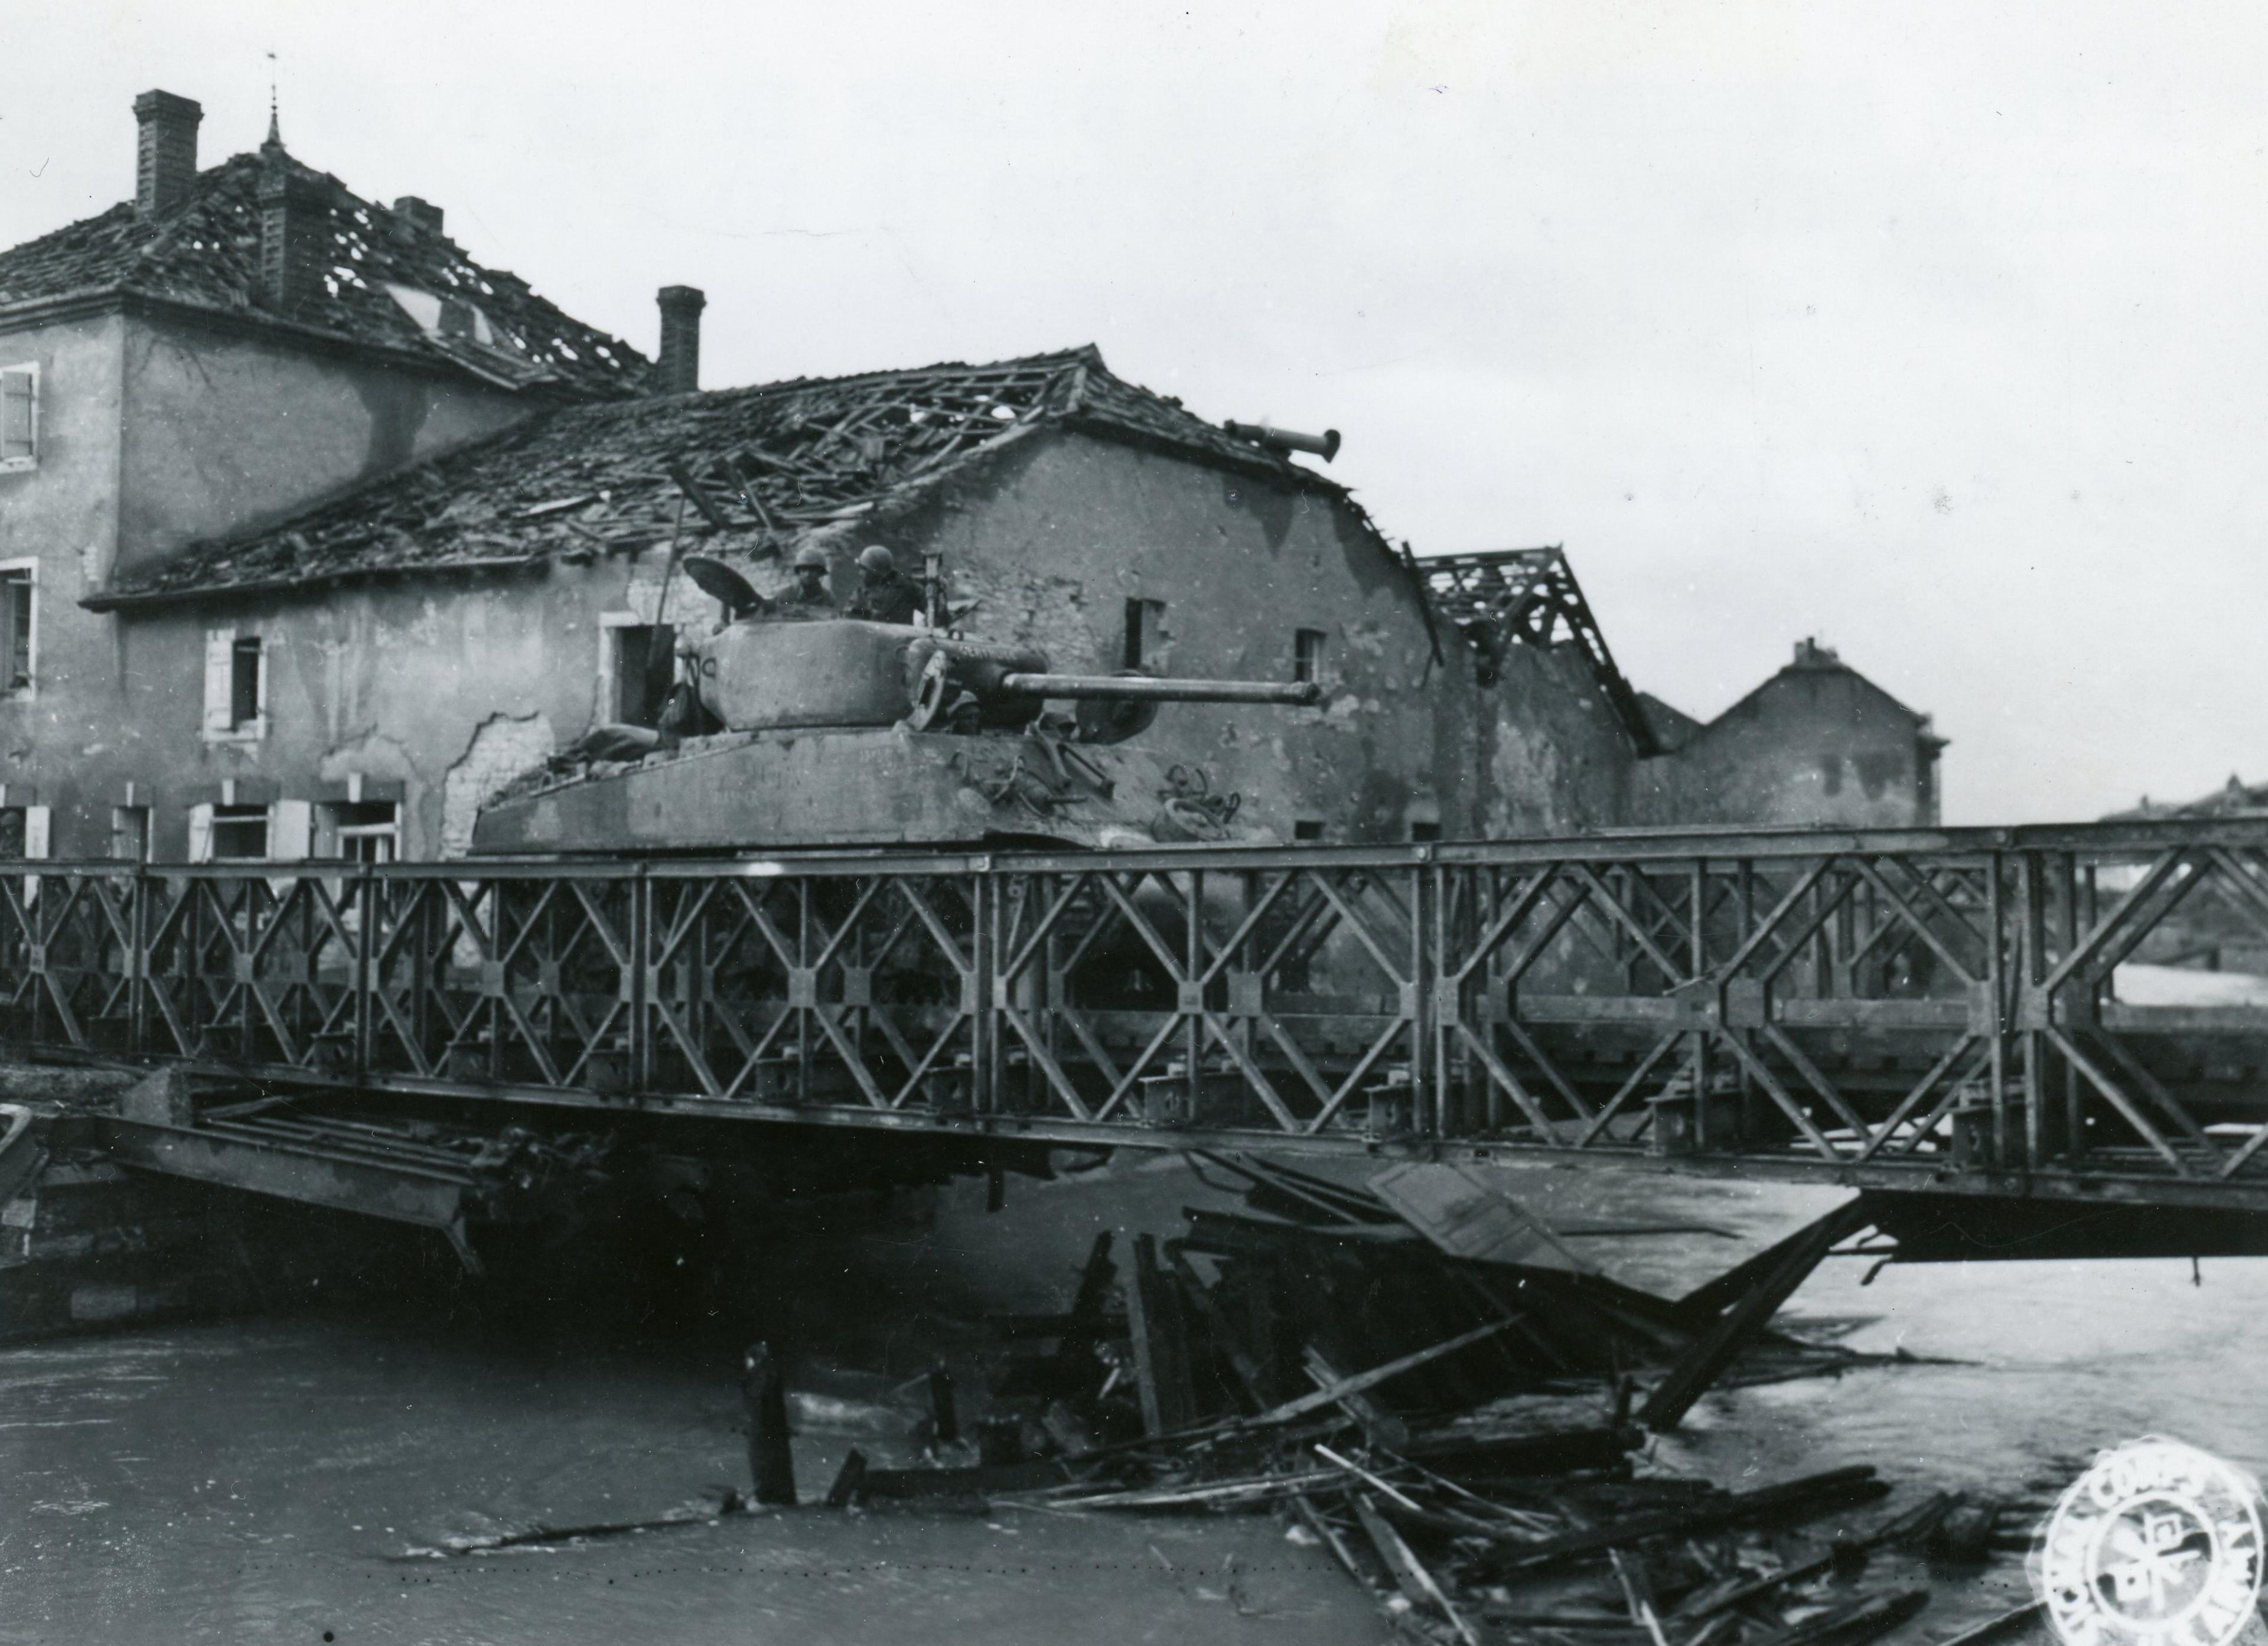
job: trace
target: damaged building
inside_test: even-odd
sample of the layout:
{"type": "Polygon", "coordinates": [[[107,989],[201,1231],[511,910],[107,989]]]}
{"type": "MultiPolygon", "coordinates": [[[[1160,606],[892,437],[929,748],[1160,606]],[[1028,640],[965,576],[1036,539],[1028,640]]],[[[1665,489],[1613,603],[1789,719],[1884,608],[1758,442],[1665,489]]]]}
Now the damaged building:
{"type": "Polygon", "coordinates": [[[1174,704],[1148,740],[1296,839],[1364,842],[1566,832],[1641,821],[1844,820],[1933,819],[1933,738],[1848,670],[1786,689],[1779,677],[1705,729],[1635,692],[1618,668],[1562,553],[1534,549],[1418,561],[1272,430],[1211,423],[1110,372],[1097,349],[707,392],[697,387],[702,293],[664,287],[657,359],[567,316],[515,276],[471,261],[423,200],[379,204],[293,158],[273,130],[260,152],[196,169],[197,105],[154,92],[136,101],[142,140],[136,200],[0,255],[0,832],[26,855],[160,860],[445,857],[467,849],[476,811],[511,780],[600,722],[652,724],[659,708],[652,662],[720,621],[719,606],[666,569],[698,551],[774,593],[795,552],[820,548],[838,607],[858,588],[858,550],[881,544],[912,570],[933,564],[967,632],[1042,648],[1057,669],[1316,682],[1313,709],[1174,704]],[[1881,762],[1904,723],[1904,764],[1881,762]]]}
{"type": "Polygon", "coordinates": [[[1792,661],[1705,724],[1645,693],[1641,703],[1663,758],[1649,762],[1639,808],[1645,819],[1668,824],[1833,825],[1869,828],[1937,826],[1940,819],[1937,764],[1948,740],[1935,733],[1931,716],[1911,709],[1843,661],[1834,650],[1810,637],[1796,643],[1792,661]]]}

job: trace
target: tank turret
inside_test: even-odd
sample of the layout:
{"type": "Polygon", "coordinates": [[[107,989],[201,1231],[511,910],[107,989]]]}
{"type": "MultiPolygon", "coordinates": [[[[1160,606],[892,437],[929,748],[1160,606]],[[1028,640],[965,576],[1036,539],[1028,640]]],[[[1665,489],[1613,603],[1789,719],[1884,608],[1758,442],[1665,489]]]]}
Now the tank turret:
{"type": "Polygon", "coordinates": [[[482,811],[474,834],[476,853],[725,851],[829,846],[959,846],[1000,841],[1109,848],[1195,840],[1267,842],[1279,836],[1189,763],[1168,763],[1134,742],[1165,702],[1309,705],[1318,695],[1314,684],[1057,673],[1040,650],[910,627],[834,617],[759,616],[733,622],[687,649],[679,721],[690,733],[604,725],[540,769],[525,775],[482,811]]]}

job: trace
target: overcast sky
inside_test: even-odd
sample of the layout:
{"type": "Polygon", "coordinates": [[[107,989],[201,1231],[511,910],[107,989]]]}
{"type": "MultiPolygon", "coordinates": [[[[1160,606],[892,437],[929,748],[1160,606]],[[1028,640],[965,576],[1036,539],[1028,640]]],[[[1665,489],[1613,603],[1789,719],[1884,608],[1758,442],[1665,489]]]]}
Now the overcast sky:
{"type": "Polygon", "coordinates": [[[356,5],[0,0],[0,246],[55,228],[132,194],[134,93],[158,86],[202,101],[203,163],[258,143],[276,52],[287,145],[367,197],[427,196],[467,251],[651,352],[658,285],[705,288],[704,386],[1036,352],[1093,341],[1117,372],[1220,416],[1344,431],[1333,474],[1421,553],[1564,542],[1629,676],[1694,715],[1714,716],[1815,636],[1952,738],[1944,777],[1948,821],[2074,817],[2268,775],[2268,569],[2261,554],[2268,367],[2268,17],[2258,5],[1375,4],[1018,5],[425,4],[356,5]]]}

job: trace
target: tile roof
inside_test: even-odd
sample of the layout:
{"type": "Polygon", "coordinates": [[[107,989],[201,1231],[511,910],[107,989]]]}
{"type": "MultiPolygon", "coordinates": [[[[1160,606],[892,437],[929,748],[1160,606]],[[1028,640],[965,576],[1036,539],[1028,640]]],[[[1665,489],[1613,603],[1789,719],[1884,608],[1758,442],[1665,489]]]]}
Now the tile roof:
{"type": "Polygon", "coordinates": [[[686,538],[719,536],[718,528],[686,503],[669,467],[681,461],[719,511],[724,550],[762,554],[812,532],[880,519],[925,497],[949,475],[1045,426],[1084,429],[1344,498],[1344,489],[1310,470],[1199,420],[1173,401],[1114,377],[1091,347],[982,365],[962,364],[563,408],[541,415],[492,438],[387,478],[270,529],[236,540],[196,544],[86,601],[97,608],[171,594],[304,586],[344,577],[537,564],[552,556],[578,561],[668,540],[681,513],[686,538]]]}
{"type": "Polygon", "coordinates": [[[447,236],[353,194],[335,179],[301,165],[276,150],[275,160],[242,153],[198,174],[188,201],[154,220],[141,217],[131,202],[0,253],[0,308],[88,292],[121,290],[254,314],[262,312],[259,186],[264,164],[280,163],[318,182],[327,201],[330,257],[320,289],[289,317],[292,321],[364,342],[437,355],[493,383],[513,387],[541,386],[580,396],[615,396],[643,391],[651,365],[635,349],[569,317],[514,275],[475,264],[447,236]],[[470,335],[442,335],[434,325],[438,298],[468,303],[486,324],[470,335]],[[388,290],[389,284],[408,288],[430,315],[424,324],[388,290]]]}

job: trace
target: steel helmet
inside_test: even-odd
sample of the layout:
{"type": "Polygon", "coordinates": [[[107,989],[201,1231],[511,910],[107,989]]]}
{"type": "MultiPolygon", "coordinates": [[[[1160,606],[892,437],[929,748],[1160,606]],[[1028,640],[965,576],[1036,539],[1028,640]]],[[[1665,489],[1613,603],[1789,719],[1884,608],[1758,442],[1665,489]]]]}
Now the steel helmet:
{"type": "Polygon", "coordinates": [[[880,571],[895,573],[896,566],[895,557],[887,548],[880,545],[871,545],[860,550],[857,557],[857,563],[865,571],[880,571]]]}
{"type": "Polygon", "coordinates": [[[825,572],[829,565],[828,556],[823,549],[814,544],[806,544],[796,552],[792,563],[794,570],[800,570],[809,567],[825,572]]]}

